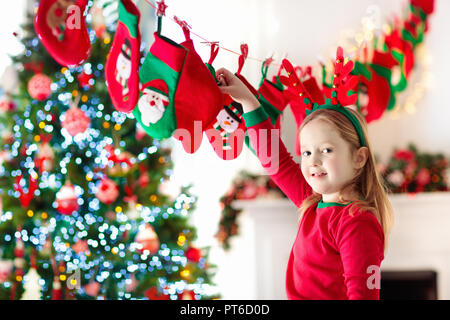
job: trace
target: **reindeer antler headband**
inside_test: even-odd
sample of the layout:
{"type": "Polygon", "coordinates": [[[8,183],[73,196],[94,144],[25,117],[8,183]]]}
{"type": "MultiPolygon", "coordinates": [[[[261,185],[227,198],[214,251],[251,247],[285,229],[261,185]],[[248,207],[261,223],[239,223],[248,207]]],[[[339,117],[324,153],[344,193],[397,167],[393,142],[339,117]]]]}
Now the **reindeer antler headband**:
{"type": "MultiPolygon", "coordinates": [[[[289,77],[280,76],[280,81],[286,86],[290,96],[295,95],[296,98],[302,99],[305,106],[305,113],[308,116],[315,111],[322,109],[326,109],[336,111],[346,116],[355,128],[360,140],[361,146],[366,146],[363,131],[360,123],[356,117],[348,110],[344,106],[350,105],[356,103],[357,95],[355,94],[348,95],[349,91],[357,86],[358,80],[356,76],[350,75],[354,65],[353,61],[344,62],[343,50],[342,47],[338,47],[336,57],[332,91],[330,99],[326,99],[324,104],[320,104],[314,101],[311,94],[308,91],[298,77],[292,64],[286,59],[281,62],[289,77]]],[[[314,88],[314,91],[321,90],[318,88],[314,88]]]]}

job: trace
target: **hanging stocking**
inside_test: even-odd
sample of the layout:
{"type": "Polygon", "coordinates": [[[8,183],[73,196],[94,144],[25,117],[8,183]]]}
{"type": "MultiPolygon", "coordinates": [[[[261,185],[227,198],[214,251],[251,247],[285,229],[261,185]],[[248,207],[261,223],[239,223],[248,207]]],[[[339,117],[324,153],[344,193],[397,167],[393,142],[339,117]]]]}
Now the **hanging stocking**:
{"type": "Polygon", "coordinates": [[[387,52],[383,52],[376,50],[374,50],[372,61],[370,65],[375,73],[382,77],[388,82],[389,86],[389,100],[387,108],[388,111],[392,110],[395,106],[396,102],[395,91],[392,85],[392,71],[393,67],[397,65],[398,63],[393,57],[391,53],[387,52]]]}
{"type": "Polygon", "coordinates": [[[41,0],[34,20],[34,24],[35,30],[41,41],[52,57],[61,65],[71,67],[80,65],[87,60],[91,47],[89,36],[84,16],[83,16],[88,0],[41,0]]]}
{"type": "Polygon", "coordinates": [[[403,39],[410,42],[414,48],[423,41],[424,37],[425,29],[425,23],[417,13],[410,12],[408,18],[404,22],[402,33],[403,39]]]}
{"type": "Polygon", "coordinates": [[[359,111],[364,115],[367,123],[379,119],[387,108],[390,100],[390,89],[389,82],[384,78],[375,73],[370,65],[359,63],[361,62],[355,62],[355,66],[351,74],[358,76],[359,83],[356,89],[358,94],[357,106],[359,111]]]}
{"type": "Polygon", "coordinates": [[[393,57],[398,62],[398,66],[394,66],[392,73],[392,84],[395,92],[400,92],[405,90],[407,86],[407,81],[408,77],[414,66],[414,54],[412,46],[409,42],[401,38],[398,30],[394,30],[390,35],[386,36],[385,40],[387,46],[391,52],[393,57]]]}
{"type": "Polygon", "coordinates": [[[113,104],[116,109],[121,112],[131,112],[136,105],[139,93],[139,81],[138,72],[140,57],[140,52],[141,36],[139,30],[140,11],[131,0],[119,0],[119,20],[111,49],[105,67],[105,76],[109,94],[113,104]]]}
{"type": "Polygon", "coordinates": [[[145,131],[154,138],[168,138],[174,134],[183,144],[186,151],[193,152],[198,149],[201,141],[199,136],[205,127],[215,120],[213,116],[219,110],[222,99],[222,94],[209,71],[195,51],[193,44],[189,37],[189,31],[184,24],[183,30],[187,39],[182,44],[178,44],[160,34],[162,16],[158,16],[158,31],[154,34],[155,40],[139,72],[141,84],[141,96],[138,101],[138,105],[133,111],[134,116],[145,131]],[[200,128],[193,128],[197,122],[200,128]]]}
{"type": "MultiPolygon", "coordinates": [[[[246,129],[245,124],[242,117],[243,111],[242,105],[232,100],[232,98],[228,95],[224,95],[223,103],[223,107],[216,115],[216,121],[207,128],[205,132],[214,150],[219,157],[224,160],[231,160],[237,158],[242,151],[246,129]]],[[[258,96],[258,93],[244,77],[240,73],[245,62],[248,52],[248,46],[244,43],[241,47],[241,54],[239,57],[239,65],[237,73],[235,75],[244,83],[255,96],[258,96]]]]}
{"type": "Polygon", "coordinates": [[[197,151],[201,144],[204,130],[212,125],[216,120],[216,115],[221,109],[223,103],[222,98],[223,95],[216,83],[215,75],[213,76],[210,70],[205,64],[194,48],[193,42],[190,38],[190,32],[189,27],[186,22],[177,19],[178,24],[182,27],[186,40],[181,45],[188,50],[183,72],[180,76],[179,85],[175,95],[175,108],[177,123],[177,130],[174,137],[180,140],[186,152],[193,153],[197,151]]]}
{"type": "MultiPolygon", "coordinates": [[[[262,75],[262,79],[258,90],[259,94],[259,99],[258,99],[261,104],[261,106],[269,116],[273,125],[275,129],[281,129],[281,116],[287,104],[286,98],[283,94],[283,85],[280,83],[275,83],[267,79],[268,68],[273,59],[269,58],[262,65],[261,69],[262,75]]],[[[255,153],[254,149],[251,146],[249,136],[246,132],[245,141],[248,148],[254,153],[255,153]]],[[[274,80],[279,81],[277,77],[274,80]]]]}

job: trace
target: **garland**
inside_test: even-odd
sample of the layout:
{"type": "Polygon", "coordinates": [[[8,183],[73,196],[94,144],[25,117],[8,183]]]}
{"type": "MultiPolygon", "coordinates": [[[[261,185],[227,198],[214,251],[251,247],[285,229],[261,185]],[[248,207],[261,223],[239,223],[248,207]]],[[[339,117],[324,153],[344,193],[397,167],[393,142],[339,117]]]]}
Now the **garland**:
{"type": "Polygon", "coordinates": [[[241,171],[233,181],[231,186],[227,192],[220,198],[221,212],[221,217],[218,230],[216,237],[221,245],[226,250],[230,249],[230,237],[238,234],[238,229],[239,227],[237,221],[238,217],[242,211],[242,209],[237,209],[234,205],[234,200],[250,200],[263,198],[267,199],[272,198],[287,198],[284,194],[272,180],[269,176],[264,176],[252,174],[246,171],[241,171]]]}

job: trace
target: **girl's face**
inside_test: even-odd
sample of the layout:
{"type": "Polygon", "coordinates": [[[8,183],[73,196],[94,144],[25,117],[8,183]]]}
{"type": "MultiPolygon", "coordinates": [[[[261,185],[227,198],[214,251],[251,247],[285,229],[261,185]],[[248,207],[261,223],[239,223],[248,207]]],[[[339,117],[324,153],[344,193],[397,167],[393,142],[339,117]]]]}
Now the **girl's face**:
{"type": "Polygon", "coordinates": [[[358,167],[349,145],[340,135],[335,127],[320,119],[315,119],[308,123],[302,130],[300,135],[301,153],[301,170],[306,180],[315,192],[322,194],[322,202],[339,202],[339,196],[342,189],[348,182],[354,178],[358,167]]]}

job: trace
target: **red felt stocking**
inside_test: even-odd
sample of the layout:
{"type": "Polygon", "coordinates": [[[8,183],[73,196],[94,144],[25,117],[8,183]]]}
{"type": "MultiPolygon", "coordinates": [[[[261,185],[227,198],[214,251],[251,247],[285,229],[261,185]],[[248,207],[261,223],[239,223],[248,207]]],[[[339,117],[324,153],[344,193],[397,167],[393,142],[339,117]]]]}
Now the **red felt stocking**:
{"type": "MultiPolygon", "coordinates": [[[[223,101],[223,107],[216,115],[215,122],[210,125],[205,132],[215,152],[221,159],[230,160],[237,158],[242,151],[243,147],[246,129],[245,124],[242,117],[243,111],[242,105],[232,100],[230,96],[226,95],[223,101]]],[[[260,96],[254,87],[240,74],[248,53],[248,48],[246,44],[242,44],[241,49],[242,53],[239,57],[239,65],[238,70],[235,75],[243,82],[256,97],[260,96]]]]}
{"type": "Polygon", "coordinates": [[[139,28],[140,13],[138,9],[131,0],[119,0],[119,18],[112,46],[106,63],[105,72],[105,76],[109,94],[114,106],[118,111],[127,113],[132,111],[135,107],[138,99],[139,91],[139,78],[138,73],[140,54],[140,46],[141,38],[139,28]]]}
{"type": "Polygon", "coordinates": [[[186,152],[193,153],[197,151],[201,144],[203,131],[210,127],[215,123],[217,114],[222,109],[222,93],[216,83],[215,78],[195,50],[193,42],[190,38],[190,33],[188,25],[183,21],[177,21],[182,28],[187,40],[180,44],[188,51],[184,65],[184,69],[180,76],[179,83],[175,96],[175,107],[177,123],[177,130],[173,136],[180,140],[186,152]]]}
{"type": "Polygon", "coordinates": [[[388,81],[373,71],[372,67],[368,65],[363,65],[362,63],[356,62],[355,67],[352,73],[358,76],[359,82],[358,99],[357,104],[360,111],[365,117],[367,123],[381,118],[388,106],[390,99],[390,85],[388,81]]]}
{"type": "Polygon", "coordinates": [[[89,55],[91,47],[90,41],[85,20],[83,13],[89,0],[41,0],[34,21],[35,30],[41,41],[52,57],[61,65],[70,67],[79,65],[86,61],[89,55]]]}

